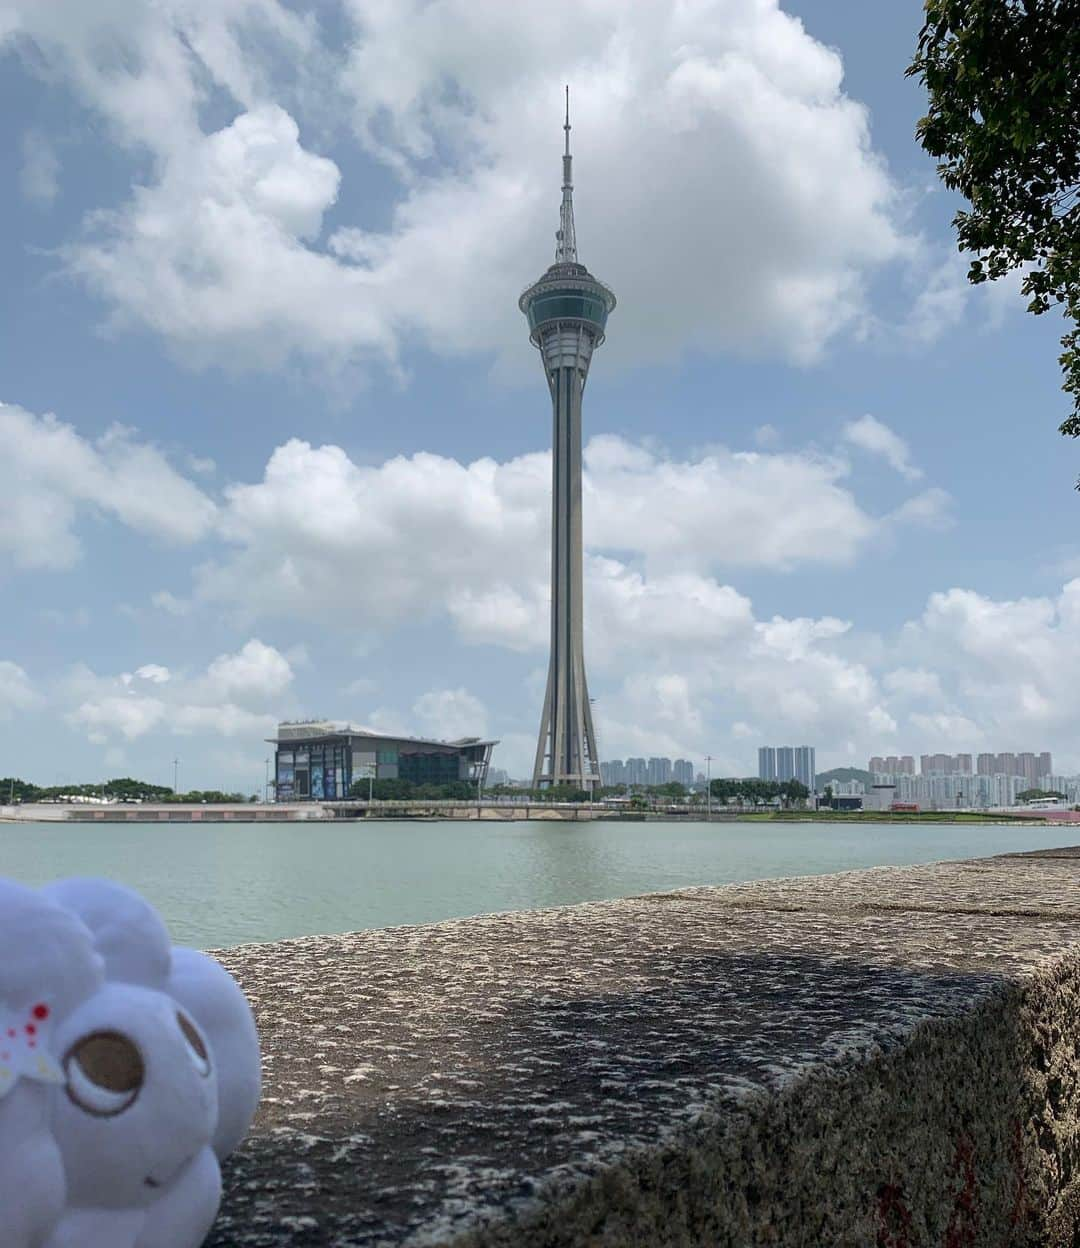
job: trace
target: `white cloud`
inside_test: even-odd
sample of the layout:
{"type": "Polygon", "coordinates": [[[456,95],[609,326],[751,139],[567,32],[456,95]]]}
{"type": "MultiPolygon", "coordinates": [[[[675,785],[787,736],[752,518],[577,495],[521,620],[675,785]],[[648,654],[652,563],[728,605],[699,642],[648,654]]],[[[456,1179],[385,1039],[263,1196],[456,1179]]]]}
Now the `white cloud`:
{"type": "MultiPolygon", "coordinates": [[[[486,458],[469,464],[427,453],[393,458],[378,466],[356,465],[341,448],[293,440],[273,452],[261,482],[228,487],[220,530],[234,552],[198,569],[197,594],[205,601],[259,614],[319,616],[380,625],[409,615],[448,613],[469,639],[495,640],[517,647],[543,644],[550,513],[550,457],[542,453],[524,454],[501,464],[486,458]],[[363,568],[378,569],[375,577],[356,574],[363,568]]],[[[812,564],[847,563],[895,517],[874,518],[862,509],[843,481],[848,466],[840,459],[807,454],[734,453],[719,447],[696,459],[675,460],[610,435],[593,439],[585,449],[585,499],[591,578],[602,595],[605,567],[601,552],[618,553],[613,568],[639,558],[653,578],[721,567],[766,567],[779,571],[812,564]]],[[[621,609],[648,616],[650,588],[620,581],[621,609]]]]}
{"type": "Polygon", "coordinates": [[[973,288],[967,279],[968,264],[962,256],[951,252],[924,276],[922,288],[914,299],[906,322],[902,328],[904,335],[919,345],[930,344],[958,326],[965,318],[972,295],[973,288]]]}
{"type": "Polygon", "coordinates": [[[887,522],[893,525],[910,525],[935,530],[942,530],[950,527],[953,522],[952,507],[953,501],[948,492],[938,487],[931,487],[907,499],[886,518],[887,522]]]}
{"type": "Polygon", "coordinates": [[[238,652],[217,656],[202,674],[180,675],[155,662],[115,677],[98,675],[86,667],[78,667],[56,693],[56,702],[70,706],[64,717],[71,726],[84,732],[91,743],[110,744],[121,738],[130,743],[157,733],[246,738],[253,744],[272,731],[280,703],[292,680],[292,670],[286,658],[276,649],[252,638],[238,652]]]}
{"type": "Polygon", "coordinates": [[[19,407],[0,403],[0,438],[5,446],[7,479],[0,501],[0,556],[7,555],[18,567],[67,568],[78,560],[81,548],[76,529],[81,512],[107,516],[140,533],[175,544],[191,543],[207,535],[215,521],[216,504],[172,468],[161,452],[151,445],[137,441],[133,432],[116,425],[93,442],[83,437],[74,428],[49,415],[38,417],[19,407]]]}
{"type": "Polygon", "coordinates": [[[423,733],[436,739],[454,740],[467,736],[484,736],[487,732],[487,712],[482,702],[464,688],[451,689],[432,689],[420,696],[413,704],[413,713],[423,733]]]}
{"type": "Polygon", "coordinates": [[[29,130],[22,136],[22,162],[19,172],[19,188],[24,197],[34,203],[45,205],[53,203],[59,191],[59,163],[54,150],[47,137],[38,130],[29,130]]]}
{"type": "Polygon", "coordinates": [[[68,248],[68,263],[107,303],[117,324],[147,325],[199,359],[276,365],[293,354],[340,362],[378,358],[396,368],[403,341],[415,335],[441,352],[492,351],[525,360],[524,329],[512,311],[520,285],[549,261],[558,208],[561,83],[573,82],[582,255],[621,295],[607,352],[610,362],[667,360],[689,349],[767,351],[811,361],[836,337],[865,327],[867,274],[911,251],[896,222],[894,186],[871,142],[866,109],[843,93],[841,59],[771,0],[707,0],[688,6],[645,0],[629,9],[615,0],[553,0],[541,10],[483,0],[345,0],[350,29],[344,54],[317,44],[315,23],[272,0],[178,0],[165,7],[120,0],[108,7],[60,0],[20,8],[14,22],[45,64],[105,118],[118,140],[150,152],[153,172],[121,211],[91,220],[92,237],[68,248]],[[323,238],[322,217],[335,199],[342,169],[301,143],[296,118],[316,129],[336,114],[351,115],[358,146],[393,169],[400,189],[391,224],[380,232],[355,222],[323,238]],[[200,128],[200,107],[214,90],[237,108],[233,120],[209,135],[200,128]],[[575,30],[569,61],[563,31],[575,30]]]}
{"type": "Polygon", "coordinates": [[[224,697],[271,699],[279,696],[288,688],[293,678],[292,666],[287,658],[273,647],[257,639],[250,639],[238,653],[218,656],[208,667],[206,679],[210,687],[224,697]]]}
{"type": "Polygon", "coordinates": [[[137,668],[134,674],[138,678],[158,684],[167,683],[171,677],[169,669],[159,664],[147,664],[137,668]]]}
{"type": "Polygon", "coordinates": [[[85,700],[67,716],[69,724],[85,729],[88,739],[95,744],[103,744],[118,735],[129,741],[142,737],[161,725],[167,714],[166,704],[159,698],[142,694],[134,696],[107,693],[94,699],[85,700]]]}
{"type": "Polygon", "coordinates": [[[37,708],[41,703],[41,697],[34,688],[28,675],[22,667],[9,660],[0,660],[0,720],[10,720],[15,714],[37,708]]]}
{"type": "Polygon", "coordinates": [[[151,597],[151,602],[153,606],[173,616],[185,616],[191,612],[191,602],[180,598],[166,590],[154,592],[151,597]]]}
{"type": "Polygon", "coordinates": [[[870,454],[884,458],[892,468],[908,480],[913,481],[921,478],[924,472],[912,463],[909,445],[887,425],[868,414],[844,426],[843,435],[846,441],[870,454]]]}

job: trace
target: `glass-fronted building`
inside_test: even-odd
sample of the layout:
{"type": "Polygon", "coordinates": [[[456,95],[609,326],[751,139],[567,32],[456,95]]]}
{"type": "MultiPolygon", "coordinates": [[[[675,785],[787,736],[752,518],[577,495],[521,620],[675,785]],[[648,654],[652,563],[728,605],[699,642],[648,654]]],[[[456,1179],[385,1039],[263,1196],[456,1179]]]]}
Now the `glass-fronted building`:
{"type": "Polygon", "coordinates": [[[448,741],[388,735],[341,721],[281,722],[276,737],[268,740],[275,746],[275,789],[277,801],[312,800],[335,800],[347,797],[354,781],[370,778],[408,780],[416,784],[444,784],[463,780],[473,785],[485,784],[492,751],[498,741],[470,738],[448,741]]]}

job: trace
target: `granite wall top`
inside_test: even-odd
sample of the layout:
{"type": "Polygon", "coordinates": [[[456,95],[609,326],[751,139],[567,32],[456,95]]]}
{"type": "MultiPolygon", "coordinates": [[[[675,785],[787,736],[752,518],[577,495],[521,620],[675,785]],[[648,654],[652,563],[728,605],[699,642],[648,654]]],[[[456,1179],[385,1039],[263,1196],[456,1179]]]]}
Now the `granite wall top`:
{"type": "Polygon", "coordinates": [[[1080,849],[658,893],[612,901],[242,947],[217,954],[244,986],[255,1008],[264,1047],[266,1089],[256,1128],[226,1172],[226,1197],[211,1245],[436,1244],[527,1212],[555,1192],[595,1176],[629,1151],[657,1147],[704,1117],[736,1113],[749,1098],[777,1093],[817,1069],[854,1065],[904,1043],[919,1026],[961,1016],[1055,960],[1080,955],[1080,849]]]}

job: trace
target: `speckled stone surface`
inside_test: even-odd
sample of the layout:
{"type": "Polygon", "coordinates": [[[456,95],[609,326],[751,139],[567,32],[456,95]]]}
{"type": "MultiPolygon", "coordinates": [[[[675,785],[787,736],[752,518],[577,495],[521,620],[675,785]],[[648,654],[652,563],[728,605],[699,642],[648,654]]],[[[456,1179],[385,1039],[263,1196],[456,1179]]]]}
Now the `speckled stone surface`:
{"type": "Polygon", "coordinates": [[[610,902],[243,947],[217,955],[240,980],[256,1008],[265,1053],[266,1093],[253,1136],[227,1167],[225,1202],[210,1245],[470,1245],[874,1245],[878,1246],[1080,1245],[1080,855],[1055,850],[968,862],[683,890],[610,902]]]}

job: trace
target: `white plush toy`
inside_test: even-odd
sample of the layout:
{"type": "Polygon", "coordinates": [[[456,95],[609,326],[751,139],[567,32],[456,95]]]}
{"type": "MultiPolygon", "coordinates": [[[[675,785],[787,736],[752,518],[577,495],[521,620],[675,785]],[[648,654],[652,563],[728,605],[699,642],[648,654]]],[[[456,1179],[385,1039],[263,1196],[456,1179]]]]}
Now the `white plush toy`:
{"type": "Polygon", "coordinates": [[[0,880],[0,947],[9,952],[8,964],[0,965],[0,1021],[8,1014],[18,1047],[0,1048],[0,1209],[4,1210],[3,1248],[198,1248],[212,1224],[220,1201],[219,1161],[240,1142],[254,1115],[261,1084],[258,1041],[251,1012],[239,987],[216,961],[193,950],[171,947],[162,919],[140,896],[107,880],[62,880],[36,893],[0,880]],[[9,1237],[12,1209],[16,1231],[9,1237]]]}

